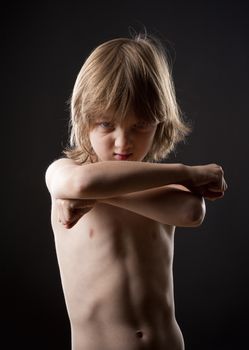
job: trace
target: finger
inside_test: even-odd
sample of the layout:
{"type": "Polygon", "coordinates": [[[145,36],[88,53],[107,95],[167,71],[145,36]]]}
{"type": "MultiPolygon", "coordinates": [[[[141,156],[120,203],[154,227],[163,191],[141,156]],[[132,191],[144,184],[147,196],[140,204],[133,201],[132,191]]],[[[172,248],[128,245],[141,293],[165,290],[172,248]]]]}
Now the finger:
{"type": "Polygon", "coordinates": [[[224,192],[207,192],[209,193],[205,193],[204,198],[212,201],[216,201],[215,200],[223,198],[224,194],[224,192]]]}
{"type": "Polygon", "coordinates": [[[69,229],[73,227],[81,218],[83,216],[91,209],[83,209],[76,213],[75,214],[71,219],[71,220],[67,222],[65,226],[69,229]]]}
{"type": "Polygon", "coordinates": [[[61,199],[57,199],[56,201],[57,213],[58,221],[62,224],[66,223],[65,222],[64,214],[63,209],[63,201],[61,199]]]}
{"type": "Polygon", "coordinates": [[[91,209],[92,208],[88,208],[84,207],[84,208],[73,209],[69,209],[67,213],[65,214],[67,215],[66,219],[67,223],[75,223],[73,222],[77,221],[91,209]]]}
{"type": "Polygon", "coordinates": [[[207,189],[208,191],[215,192],[223,192],[224,190],[224,184],[222,179],[216,183],[212,183],[208,184],[207,189]]]}
{"type": "Polygon", "coordinates": [[[61,200],[60,204],[60,208],[61,222],[64,226],[65,225],[69,224],[72,220],[74,216],[73,211],[70,207],[71,201],[72,200],[61,200]]]}
{"type": "Polygon", "coordinates": [[[67,223],[71,222],[74,216],[74,210],[72,205],[72,201],[70,200],[65,200],[63,203],[62,208],[63,206],[63,212],[64,222],[67,223]]]}
{"type": "Polygon", "coordinates": [[[79,199],[81,200],[76,200],[72,201],[72,208],[75,209],[83,208],[87,207],[89,208],[93,207],[96,203],[96,200],[90,199],[83,199],[85,200],[79,199]]]}
{"type": "Polygon", "coordinates": [[[225,180],[223,178],[223,185],[224,191],[226,191],[228,187],[228,186],[225,180]]]}

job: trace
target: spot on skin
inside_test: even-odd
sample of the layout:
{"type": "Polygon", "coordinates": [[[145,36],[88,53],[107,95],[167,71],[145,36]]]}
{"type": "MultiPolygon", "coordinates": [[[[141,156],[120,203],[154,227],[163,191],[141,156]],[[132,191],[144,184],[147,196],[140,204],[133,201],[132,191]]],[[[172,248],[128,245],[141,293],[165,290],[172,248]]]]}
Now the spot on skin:
{"type": "Polygon", "coordinates": [[[143,332],[139,330],[137,331],[136,332],[136,337],[141,338],[143,337],[143,332]]]}
{"type": "Polygon", "coordinates": [[[94,230],[91,228],[89,233],[89,237],[92,238],[93,238],[94,234],[94,230]]]}

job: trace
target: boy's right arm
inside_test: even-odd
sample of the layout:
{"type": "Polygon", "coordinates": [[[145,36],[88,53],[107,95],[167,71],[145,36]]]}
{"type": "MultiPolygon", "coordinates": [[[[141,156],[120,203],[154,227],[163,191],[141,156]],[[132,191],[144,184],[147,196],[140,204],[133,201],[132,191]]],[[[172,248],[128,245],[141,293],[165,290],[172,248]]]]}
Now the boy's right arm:
{"type": "Polygon", "coordinates": [[[101,199],[114,197],[129,193],[132,193],[171,184],[181,184],[189,188],[198,192],[198,189],[205,188],[211,191],[224,192],[227,186],[223,177],[223,171],[221,167],[215,164],[211,164],[199,166],[188,166],[181,164],[160,164],[131,161],[107,161],[81,165],[77,165],[73,160],[62,158],[52,163],[48,168],[46,172],[46,183],[52,197],[63,199],[101,199]]]}

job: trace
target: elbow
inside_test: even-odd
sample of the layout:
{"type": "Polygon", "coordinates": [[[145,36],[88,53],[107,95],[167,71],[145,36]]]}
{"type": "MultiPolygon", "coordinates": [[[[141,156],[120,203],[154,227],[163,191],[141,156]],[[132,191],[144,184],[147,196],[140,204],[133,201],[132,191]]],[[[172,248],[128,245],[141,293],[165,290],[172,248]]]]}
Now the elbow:
{"type": "Polygon", "coordinates": [[[203,197],[197,196],[199,197],[192,198],[194,199],[192,205],[191,203],[190,209],[188,215],[188,220],[189,224],[188,226],[192,227],[196,227],[200,226],[203,222],[205,217],[206,211],[206,207],[205,202],[203,197]]]}
{"type": "Polygon", "coordinates": [[[85,197],[90,192],[89,188],[92,188],[91,171],[90,165],[77,165],[74,161],[67,159],[62,158],[55,161],[50,165],[46,171],[45,178],[46,184],[49,191],[52,197],[56,199],[80,199],[85,197]]]}
{"type": "Polygon", "coordinates": [[[84,170],[83,174],[82,169],[81,170],[80,175],[78,171],[70,172],[65,176],[59,176],[53,180],[51,187],[51,193],[54,198],[59,199],[81,199],[86,198],[89,193],[89,189],[90,185],[84,170]]]}

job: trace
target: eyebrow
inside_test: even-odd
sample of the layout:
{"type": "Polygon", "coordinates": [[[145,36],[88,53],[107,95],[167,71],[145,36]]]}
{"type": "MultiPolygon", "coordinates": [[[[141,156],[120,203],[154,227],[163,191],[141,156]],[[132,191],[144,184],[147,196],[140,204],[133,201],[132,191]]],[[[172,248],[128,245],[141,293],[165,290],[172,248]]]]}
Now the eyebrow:
{"type": "Polygon", "coordinates": [[[95,118],[98,120],[99,119],[100,120],[104,120],[102,119],[107,120],[111,120],[114,118],[110,115],[101,115],[95,118]]]}

